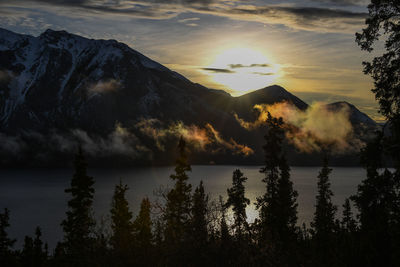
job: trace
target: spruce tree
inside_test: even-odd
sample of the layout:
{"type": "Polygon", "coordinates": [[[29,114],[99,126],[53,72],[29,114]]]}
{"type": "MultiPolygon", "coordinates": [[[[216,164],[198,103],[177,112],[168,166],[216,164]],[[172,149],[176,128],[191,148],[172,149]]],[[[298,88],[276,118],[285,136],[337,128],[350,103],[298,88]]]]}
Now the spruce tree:
{"type": "Polygon", "coordinates": [[[8,209],[4,208],[4,213],[0,213],[0,266],[10,266],[15,263],[15,258],[12,249],[13,246],[16,241],[15,239],[10,239],[6,230],[10,225],[9,220],[10,213],[8,209]]]}
{"type": "Polygon", "coordinates": [[[204,266],[206,263],[208,258],[210,257],[208,249],[209,236],[208,231],[208,223],[207,219],[208,211],[208,195],[205,194],[204,186],[201,180],[200,183],[195,189],[192,200],[193,201],[191,214],[192,216],[190,226],[190,238],[189,236],[191,251],[191,260],[195,265],[200,266],[204,266]]]}
{"type": "Polygon", "coordinates": [[[20,257],[21,257],[21,264],[26,267],[31,267],[29,266],[35,267],[33,259],[34,257],[34,250],[33,239],[29,236],[25,236],[24,241],[24,242],[20,257]]]}
{"type": "Polygon", "coordinates": [[[350,199],[346,197],[345,202],[343,205],[343,212],[342,216],[341,225],[342,231],[346,232],[347,233],[352,233],[356,231],[357,224],[353,216],[353,214],[351,208],[350,199]]]}
{"type": "Polygon", "coordinates": [[[232,178],[232,187],[227,189],[228,198],[224,208],[228,208],[232,207],[233,212],[234,216],[234,224],[233,226],[236,237],[239,242],[243,239],[244,235],[248,229],[247,217],[246,212],[246,206],[250,204],[250,200],[245,197],[245,188],[243,183],[247,180],[247,177],[244,177],[242,172],[238,169],[234,171],[232,178]]]}
{"type": "Polygon", "coordinates": [[[208,228],[207,230],[208,224],[207,220],[208,206],[208,195],[206,195],[204,190],[203,181],[200,181],[198,188],[197,186],[193,195],[192,215],[191,224],[191,237],[195,243],[199,248],[204,248],[207,242],[208,238],[208,228]]]}
{"type": "Polygon", "coordinates": [[[400,260],[396,256],[400,250],[399,237],[399,223],[398,216],[400,208],[399,181],[396,177],[396,175],[386,168],[380,171],[384,166],[382,162],[383,150],[383,132],[377,134],[376,138],[369,142],[366,147],[362,150],[361,156],[362,162],[367,172],[367,177],[358,187],[357,193],[352,197],[359,212],[361,248],[361,253],[369,257],[363,257],[363,264],[371,266],[381,264],[387,266],[393,266],[400,264],[400,260]]]}
{"type": "Polygon", "coordinates": [[[281,156],[279,167],[280,169],[280,177],[278,181],[278,203],[279,207],[278,212],[278,231],[280,240],[282,244],[282,250],[287,252],[287,256],[290,257],[289,253],[293,253],[293,248],[296,242],[297,234],[297,228],[296,226],[297,222],[297,199],[298,193],[293,188],[293,184],[290,178],[290,168],[288,164],[284,155],[281,156]]]}
{"type": "Polygon", "coordinates": [[[110,240],[114,254],[115,259],[118,259],[121,265],[128,264],[132,254],[133,250],[133,240],[134,242],[133,234],[132,213],[129,209],[129,205],[125,195],[127,190],[129,189],[127,185],[123,185],[121,180],[120,183],[115,186],[113,197],[112,199],[111,216],[112,223],[111,224],[112,234],[110,240]]]}
{"type": "Polygon", "coordinates": [[[34,266],[43,266],[47,260],[48,255],[47,254],[46,244],[43,244],[43,241],[41,240],[42,234],[41,229],[40,227],[36,227],[35,232],[35,237],[33,241],[34,259],[34,266]]]}
{"type": "Polygon", "coordinates": [[[265,166],[259,171],[265,175],[263,181],[266,185],[266,193],[261,197],[257,198],[256,208],[259,210],[259,219],[256,224],[259,235],[258,242],[264,252],[262,261],[268,260],[274,265],[289,265],[294,264],[296,257],[294,257],[298,232],[296,228],[297,216],[297,192],[293,189],[293,185],[290,179],[290,170],[283,150],[284,140],[284,123],[282,118],[274,118],[269,113],[266,121],[267,131],[265,138],[266,143],[263,147],[265,155],[265,166]]]}
{"type": "Polygon", "coordinates": [[[80,147],[77,154],[76,154],[74,163],[75,167],[75,172],[71,181],[71,187],[65,190],[66,193],[70,193],[72,198],[68,202],[68,211],[66,212],[67,218],[61,223],[64,233],[64,242],[63,247],[65,250],[67,261],[70,265],[79,266],[87,266],[89,263],[92,251],[93,239],[92,235],[95,224],[92,214],[92,206],[94,194],[94,182],[93,178],[87,175],[87,165],[81,148],[80,147]]]}
{"type": "Polygon", "coordinates": [[[316,198],[316,208],[313,220],[311,224],[313,231],[313,236],[315,244],[318,264],[326,265],[330,265],[333,259],[332,251],[332,247],[334,247],[334,235],[336,228],[335,219],[335,215],[337,208],[332,202],[331,197],[334,195],[330,188],[329,175],[331,173],[332,169],[328,167],[328,161],[327,157],[324,157],[322,169],[320,171],[318,177],[318,192],[316,198]]]}
{"type": "Polygon", "coordinates": [[[153,240],[152,228],[151,211],[151,203],[147,197],[142,200],[139,213],[134,222],[133,225],[135,244],[135,251],[138,256],[137,258],[136,264],[140,266],[152,266],[155,259],[149,258],[152,254],[153,240]]]}
{"type": "Polygon", "coordinates": [[[151,204],[148,198],[146,197],[142,200],[139,213],[133,224],[135,241],[141,247],[148,247],[151,245],[153,237],[152,234],[151,208],[151,204]]]}
{"type": "Polygon", "coordinates": [[[179,157],[176,162],[175,173],[170,176],[170,177],[175,183],[174,187],[168,192],[167,197],[166,210],[165,208],[164,219],[166,224],[165,235],[166,242],[174,244],[181,243],[184,239],[187,232],[190,221],[191,207],[191,185],[187,182],[189,177],[188,178],[187,172],[191,171],[191,168],[187,161],[186,150],[186,143],[181,136],[178,146],[179,157]]]}
{"type": "Polygon", "coordinates": [[[269,112],[266,123],[267,125],[267,134],[264,136],[266,143],[263,147],[265,156],[265,166],[259,171],[265,175],[262,181],[266,184],[266,193],[261,197],[257,197],[256,207],[259,211],[259,220],[258,224],[259,234],[259,242],[261,246],[266,246],[272,242],[274,246],[279,239],[278,234],[277,227],[280,222],[278,216],[279,212],[278,183],[280,173],[279,168],[282,154],[283,130],[282,128],[283,124],[282,118],[273,118],[269,112]]]}
{"type": "Polygon", "coordinates": [[[21,261],[22,265],[27,267],[29,266],[36,267],[45,266],[47,258],[48,255],[42,240],[41,239],[41,231],[40,227],[36,227],[35,232],[35,238],[33,239],[29,236],[25,236],[23,248],[21,252],[21,261]]]}

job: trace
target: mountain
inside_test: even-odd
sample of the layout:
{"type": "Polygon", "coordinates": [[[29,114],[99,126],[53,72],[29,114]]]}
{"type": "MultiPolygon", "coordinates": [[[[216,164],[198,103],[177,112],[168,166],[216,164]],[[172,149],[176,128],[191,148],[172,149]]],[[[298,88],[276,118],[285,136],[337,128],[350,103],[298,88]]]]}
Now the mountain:
{"type": "MultiPolygon", "coordinates": [[[[54,161],[62,165],[64,159],[69,157],[79,143],[90,151],[93,158],[104,158],[102,162],[109,163],[111,158],[121,164],[170,163],[173,159],[170,155],[171,149],[175,149],[176,138],[182,135],[193,141],[197,152],[192,157],[194,162],[207,163],[211,161],[219,163],[259,163],[262,159],[262,146],[264,129],[250,131],[238,122],[239,117],[251,122],[259,116],[253,109],[254,104],[270,104],[285,101],[294,105],[300,110],[307,110],[307,104],[280,86],[270,86],[239,97],[233,97],[222,91],[210,89],[192,82],[181,75],[152,60],[122,43],[112,40],[93,40],[61,31],[48,30],[36,37],[14,33],[0,28],[0,142],[0,154],[5,155],[0,163],[6,165],[13,161],[34,166],[37,162],[54,161]]],[[[373,121],[348,103],[352,115],[351,119],[354,124],[362,122],[374,127],[373,121]]],[[[339,104],[333,103],[328,107],[335,111],[339,104]]]]}

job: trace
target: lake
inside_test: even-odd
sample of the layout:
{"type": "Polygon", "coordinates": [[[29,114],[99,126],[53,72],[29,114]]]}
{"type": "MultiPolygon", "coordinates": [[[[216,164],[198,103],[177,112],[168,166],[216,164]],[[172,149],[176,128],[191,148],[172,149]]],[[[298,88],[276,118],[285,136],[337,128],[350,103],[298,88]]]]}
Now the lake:
{"type": "MultiPolygon", "coordinates": [[[[50,248],[54,248],[55,244],[62,239],[62,230],[60,223],[64,219],[69,197],[64,191],[70,184],[70,179],[73,173],[72,169],[35,169],[31,170],[0,170],[0,209],[8,208],[11,212],[11,227],[7,229],[11,237],[18,239],[16,247],[20,247],[25,235],[33,235],[36,226],[41,226],[43,234],[43,239],[48,242],[50,248]]],[[[126,194],[132,210],[136,217],[142,197],[148,196],[153,201],[156,197],[153,192],[162,186],[167,187],[172,185],[169,176],[173,171],[173,167],[159,167],[155,168],[117,169],[91,169],[87,172],[95,178],[95,191],[94,210],[96,218],[108,218],[114,186],[122,179],[123,183],[127,184],[130,189],[126,194]]],[[[192,166],[189,182],[196,187],[202,179],[206,190],[214,200],[221,194],[226,199],[226,189],[231,186],[232,172],[238,168],[248,177],[246,184],[246,197],[251,200],[252,205],[247,208],[248,219],[252,222],[257,215],[253,204],[258,196],[262,195],[265,191],[265,186],[261,181],[263,174],[259,173],[260,166],[192,166]]],[[[313,217],[315,201],[317,178],[320,167],[292,167],[291,175],[294,186],[298,193],[298,219],[299,224],[305,223],[309,224],[313,217]]],[[[330,179],[334,195],[333,200],[338,206],[338,216],[340,216],[345,199],[356,192],[357,186],[365,176],[365,171],[361,168],[354,168],[334,167],[330,179]]]]}

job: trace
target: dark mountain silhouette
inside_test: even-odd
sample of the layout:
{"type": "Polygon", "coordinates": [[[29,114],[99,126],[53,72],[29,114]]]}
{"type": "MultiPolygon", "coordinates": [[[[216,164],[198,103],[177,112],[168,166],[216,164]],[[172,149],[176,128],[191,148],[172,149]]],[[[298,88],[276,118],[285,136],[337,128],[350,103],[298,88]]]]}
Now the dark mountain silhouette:
{"type": "MultiPolygon", "coordinates": [[[[213,154],[203,150],[193,155],[193,161],[200,163],[214,161],[218,163],[229,163],[240,162],[257,164],[262,158],[263,129],[249,131],[240,126],[234,116],[236,112],[240,117],[250,121],[256,118],[253,108],[254,104],[271,104],[283,101],[291,103],[301,110],[305,110],[308,105],[278,85],[271,86],[237,97],[233,97],[222,91],[207,88],[192,82],[181,75],[148,58],[124,44],[113,40],[93,40],[61,31],[48,30],[36,37],[14,33],[0,28],[0,136],[3,153],[9,155],[11,150],[13,155],[1,164],[7,164],[16,160],[26,162],[27,158],[44,162],[55,161],[62,164],[59,157],[70,152],[72,144],[84,142],[89,149],[93,148],[93,158],[112,154],[116,150],[122,156],[116,160],[121,164],[152,162],[169,163],[171,159],[168,152],[176,143],[169,139],[170,132],[165,133],[165,144],[161,145],[153,140],[155,135],[160,135],[160,129],[165,129],[179,122],[186,126],[196,125],[200,130],[211,125],[218,133],[216,140],[221,144],[226,141],[223,149],[216,144],[211,148],[213,154]],[[255,153],[243,159],[243,155],[232,150],[237,144],[250,146],[255,153]],[[152,139],[149,136],[148,122],[160,128],[154,129],[152,139]],[[57,156],[48,156],[46,150],[54,150],[57,156]],[[148,151],[159,151],[155,154],[148,151]],[[21,156],[28,153],[29,157],[21,156]]],[[[370,128],[376,127],[376,123],[349,103],[352,123],[367,123],[370,128]]],[[[338,104],[334,103],[329,106],[334,110],[338,104]]],[[[176,128],[175,135],[180,132],[176,128]]]]}

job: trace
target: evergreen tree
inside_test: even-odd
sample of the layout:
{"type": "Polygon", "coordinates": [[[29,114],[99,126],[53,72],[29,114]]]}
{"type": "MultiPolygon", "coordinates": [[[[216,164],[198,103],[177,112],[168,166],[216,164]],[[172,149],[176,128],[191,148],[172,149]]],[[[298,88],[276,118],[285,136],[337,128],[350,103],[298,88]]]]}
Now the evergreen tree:
{"type": "Polygon", "coordinates": [[[23,248],[21,252],[21,264],[24,266],[28,267],[32,266],[32,267],[36,266],[34,264],[33,257],[34,259],[34,249],[33,240],[30,236],[26,236],[25,235],[23,248]]]}
{"type": "Polygon", "coordinates": [[[140,247],[145,248],[149,248],[152,244],[153,237],[152,232],[151,209],[151,204],[148,198],[147,197],[142,200],[140,209],[139,214],[135,220],[133,224],[135,241],[139,246],[140,247]]]}
{"type": "Polygon", "coordinates": [[[356,230],[357,224],[353,216],[351,209],[350,199],[346,198],[345,201],[345,203],[343,205],[343,212],[342,216],[341,225],[342,230],[346,232],[347,233],[354,233],[356,230]]]}
{"type": "Polygon", "coordinates": [[[399,251],[398,237],[399,233],[399,229],[398,212],[400,208],[399,204],[399,182],[393,173],[385,168],[382,173],[378,170],[383,167],[382,161],[383,147],[382,143],[383,133],[378,133],[375,139],[368,143],[366,147],[362,150],[362,162],[367,171],[367,177],[358,187],[357,194],[352,197],[359,212],[360,231],[361,241],[361,253],[365,255],[363,264],[369,266],[381,264],[387,266],[392,266],[400,264],[400,260],[396,256],[399,251]]]}
{"type": "Polygon", "coordinates": [[[187,183],[189,176],[188,178],[187,172],[191,171],[191,168],[187,161],[186,151],[186,143],[182,137],[181,138],[178,146],[179,156],[176,162],[175,173],[169,177],[175,182],[174,188],[169,191],[167,195],[167,200],[164,218],[166,223],[165,236],[166,242],[176,244],[181,243],[184,239],[190,222],[191,204],[191,185],[187,183]]]}
{"type": "Polygon", "coordinates": [[[316,197],[316,208],[311,225],[313,229],[313,236],[315,244],[318,264],[325,265],[331,265],[333,260],[332,249],[334,246],[334,235],[336,227],[335,220],[335,215],[337,208],[332,202],[331,197],[334,195],[330,188],[329,175],[331,173],[332,169],[328,167],[328,162],[327,157],[324,157],[323,165],[318,177],[318,193],[316,197]]]}
{"type": "Polygon", "coordinates": [[[374,87],[372,91],[379,103],[379,112],[385,117],[386,121],[384,132],[378,135],[379,143],[376,139],[364,152],[364,160],[369,161],[366,165],[367,173],[367,178],[360,187],[355,199],[356,205],[360,212],[361,231],[365,237],[367,233],[372,240],[363,242],[364,248],[368,248],[371,263],[380,258],[385,258],[387,264],[400,265],[400,256],[394,256],[400,254],[400,153],[400,84],[398,78],[400,74],[400,19],[400,4],[398,0],[373,0],[368,6],[368,15],[365,22],[366,26],[361,33],[356,33],[356,41],[362,50],[371,52],[378,46],[377,52],[382,54],[373,58],[371,62],[363,62],[364,68],[364,73],[370,75],[374,81],[374,87]],[[383,152],[390,157],[395,168],[393,173],[386,168],[382,174],[376,173],[375,168],[376,163],[382,163],[379,158],[383,152]],[[377,228],[372,229],[372,225],[377,222],[381,223],[377,228]],[[371,211],[366,210],[368,203],[372,207],[371,211]],[[383,216],[379,218],[370,217],[375,214],[383,216]],[[381,154],[373,155],[374,151],[381,154]],[[385,244],[379,245],[380,241],[385,244]],[[374,210],[379,208],[384,210],[374,210]],[[366,233],[367,229],[371,231],[366,233]],[[385,237],[387,241],[383,241],[385,237]]]}
{"type": "Polygon", "coordinates": [[[234,224],[233,226],[236,237],[240,242],[242,240],[246,231],[248,231],[248,224],[246,220],[247,219],[246,210],[246,206],[250,204],[250,200],[245,197],[245,188],[243,184],[247,179],[239,169],[234,171],[232,179],[232,187],[227,189],[228,198],[224,208],[228,208],[232,207],[233,212],[234,216],[234,224]]]}
{"type": "Polygon", "coordinates": [[[40,227],[36,227],[35,232],[35,239],[33,240],[34,260],[34,266],[44,266],[47,259],[48,255],[46,247],[48,245],[42,243],[44,242],[41,239],[42,234],[41,229],[40,227]]]}
{"type": "Polygon", "coordinates": [[[257,225],[259,233],[259,238],[258,242],[266,253],[263,254],[269,258],[262,261],[270,260],[272,265],[288,265],[293,264],[297,257],[294,257],[298,231],[296,230],[297,214],[297,192],[293,189],[293,185],[290,179],[290,169],[288,165],[283,151],[284,131],[284,124],[282,118],[274,118],[269,113],[266,122],[268,129],[265,137],[266,143],[264,146],[265,160],[265,166],[259,171],[265,174],[263,181],[266,185],[266,193],[261,197],[257,198],[256,208],[260,210],[257,225]]]}
{"type": "Polygon", "coordinates": [[[66,213],[67,217],[61,224],[64,231],[64,242],[63,247],[65,251],[69,265],[78,266],[88,266],[92,250],[93,241],[92,232],[95,225],[95,222],[92,216],[92,206],[94,194],[94,190],[93,186],[94,182],[93,178],[87,175],[87,165],[81,147],[75,157],[75,172],[71,181],[71,187],[65,190],[66,193],[71,193],[72,199],[68,201],[69,210],[66,213]]]}
{"type": "Polygon", "coordinates": [[[47,252],[43,243],[41,239],[41,230],[38,226],[35,230],[35,237],[33,240],[31,237],[27,236],[25,237],[24,242],[23,248],[21,252],[21,261],[22,265],[27,267],[29,266],[36,267],[45,266],[45,265],[47,258],[47,252]]]}
{"type": "Polygon", "coordinates": [[[295,243],[297,232],[296,224],[297,222],[297,199],[298,193],[293,188],[293,184],[290,178],[290,168],[286,160],[285,156],[282,156],[280,160],[280,177],[278,181],[278,199],[279,207],[278,219],[280,222],[278,222],[280,239],[284,246],[283,249],[289,252],[289,246],[295,243]]]}
{"type": "Polygon", "coordinates": [[[362,50],[372,52],[376,46],[379,48],[377,52],[383,51],[382,55],[374,57],[371,62],[363,62],[364,68],[364,73],[370,75],[374,81],[374,87],[372,91],[379,103],[380,109],[380,113],[386,118],[391,134],[387,136],[386,151],[388,151],[394,160],[394,163],[397,170],[397,179],[400,179],[400,155],[398,152],[400,148],[400,84],[397,77],[400,77],[400,19],[400,5],[398,0],[373,0],[368,6],[368,15],[365,21],[366,26],[361,33],[356,33],[356,41],[362,50]]]}
{"type": "Polygon", "coordinates": [[[265,166],[259,171],[265,175],[262,181],[266,184],[266,193],[261,197],[257,198],[256,208],[259,209],[259,221],[258,225],[260,237],[259,238],[259,242],[261,246],[265,246],[269,243],[275,244],[279,240],[277,227],[280,222],[278,216],[280,207],[279,206],[278,193],[279,167],[282,155],[283,129],[282,130],[283,123],[282,118],[274,118],[268,113],[267,122],[267,134],[264,136],[266,143],[263,147],[265,156],[265,166]]]}
{"type": "Polygon", "coordinates": [[[16,241],[15,239],[10,239],[6,230],[10,225],[9,222],[9,218],[10,214],[9,210],[5,207],[4,212],[5,213],[0,213],[0,266],[12,266],[15,262],[15,258],[12,249],[13,246],[16,241]]]}
{"type": "Polygon", "coordinates": [[[129,209],[129,205],[125,195],[127,190],[129,189],[127,185],[123,185],[121,180],[119,184],[115,186],[113,197],[112,199],[111,216],[112,223],[111,224],[112,234],[110,240],[112,248],[114,253],[114,257],[119,260],[119,261],[122,266],[128,264],[132,254],[133,250],[133,240],[134,242],[133,234],[132,213],[129,209]]]}
{"type": "Polygon", "coordinates": [[[208,231],[208,223],[207,219],[208,209],[208,197],[205,193],[204,186],[201,180],[199,186],[196,187],[193,196],[192,213],[191,223],[190,236],[189,240],[191,241],[190,246],[192,248],[191,255],[192,261],[194,265],[201,266],[205,265],[210,255],[207,247],[209,238],[208,231]]]}
{"type": "Polygon", "coordinates": [[[143,266],[154,266],[154,260],[152,257],[152,252],[153,244],[152,246],[153,236],[152,231],[151,208],[151,203],[147,197],[142,200],[139,213],[135,220],[133,224],[135,244],[135,251],[137,255],[136,265],[143,266]]]}
{"type": "Polygon", "coordinates": [[[196,246],[203,249],[207,242],[208,238],[208,228],[207,230],[208,224],[207,220],[208,206],[208,195],[206,195],[204,190],[203,181],[200,181],[198,188],[197,186],[193,195],[192,215],[191,224],[191,229],[192,233],[191,237],[195,243],[196,246]]]}
{"type": "Polygon", "coordinates": [[[342,218],[340,222],[340,232],[337,233],[339,241],[338,244],[338,249],[341,265],[352,266],[357,266],[360,261],[360,258],[358,246],[356,242],[357,232],[357,223],[353,217],[353,214],[351,210],[351,205],[350,201],[347,197],[343,206],[343,211],[342,218]]]}

